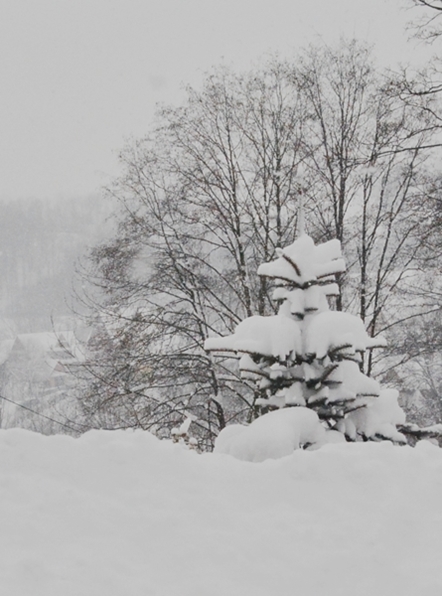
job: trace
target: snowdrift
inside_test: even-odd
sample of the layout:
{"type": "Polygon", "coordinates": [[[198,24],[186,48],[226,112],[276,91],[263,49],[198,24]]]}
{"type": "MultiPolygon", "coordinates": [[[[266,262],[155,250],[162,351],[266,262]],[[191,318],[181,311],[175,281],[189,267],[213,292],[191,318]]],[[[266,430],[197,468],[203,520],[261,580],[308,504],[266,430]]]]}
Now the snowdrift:
{"type": "Polygon", "coordinates": [[[1,552],[0,579],[3,594],[10,596],[210,596],[347,596],[354,595],[400,596],[442,593],[442,451],[423,441],[415,449],[384,443],[327,444],[317,451],[298,451],[284,458],[256,464],[239,461],[227,455],[198,454],[144,432],[90,432],[78,439],[62,436],[46,437],[21,430],[0,431],[1,552]]]}

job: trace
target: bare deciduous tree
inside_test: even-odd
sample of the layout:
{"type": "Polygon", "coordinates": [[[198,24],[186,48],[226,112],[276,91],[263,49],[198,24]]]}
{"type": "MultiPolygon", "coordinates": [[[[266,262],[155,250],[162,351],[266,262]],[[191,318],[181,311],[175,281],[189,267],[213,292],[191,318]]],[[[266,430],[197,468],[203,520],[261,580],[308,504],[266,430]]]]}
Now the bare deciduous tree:
{"type": "MultiPolygon", "coordinates": [[[[435,131],[431,97],[422,96],[415,102],[403,103],[395,87],[376,74],[367,49],[353,41],[336,49],[310,49],[293,66],[275,59],[259,70],[238,76],[222,68],[208,77],[201,92],[189,89],[186,103],[179,108],[163,108],[151,135],[128,146],[121,155],[124,173],[108,191],[120,203],[116,238],[91,252],[89,278],[95,286],[92,314],[97,332],[84,371],[89,382],[81,400],[86,418],[95,426],[143,427],[165,435],[187,415],[194,419],[191,429],[206,449],[221,428],[232,420],[253,417],[257,391],[240,386],[238,375],[228,362],[215,361],[202,347],[209,334],[230,333],[244,317],[272,312],[266,280],[254,281],[257,264],[273,259],[276,248],[294,240],[300,193],[304,198],[307,226],[315,241],[338,237],[349,260],[348,275],[340,280],[346,306],[362,317],[372,336],[398,322],[397,305],[426,249],[428,213],[419,206],[429,182],[425,173],[425,152],[435,131]]],[[[365,364],[368,372],[372,371],[372,361],[365,364]]]]}

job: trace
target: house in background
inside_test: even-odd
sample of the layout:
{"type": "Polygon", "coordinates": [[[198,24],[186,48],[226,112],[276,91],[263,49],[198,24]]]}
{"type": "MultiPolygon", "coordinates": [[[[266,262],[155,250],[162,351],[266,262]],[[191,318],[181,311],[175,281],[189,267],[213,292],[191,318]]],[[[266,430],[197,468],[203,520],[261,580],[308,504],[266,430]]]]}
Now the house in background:
{"type": "MultiPolygon", "coordinates": [[[[0,395],[40,413],[52,412],[59,415],[66,410],[67,404],[71,402],[76,383],[75,370],[84,360],[81,344],[72,330],[63,332],[47,332],[19,334],[15,338],[0,342],[0,395]]],[[[1,427],[22,426],[43,432],[48,432],[48,424],[31,416],[30,412],[1,399],[1,427]]]]}

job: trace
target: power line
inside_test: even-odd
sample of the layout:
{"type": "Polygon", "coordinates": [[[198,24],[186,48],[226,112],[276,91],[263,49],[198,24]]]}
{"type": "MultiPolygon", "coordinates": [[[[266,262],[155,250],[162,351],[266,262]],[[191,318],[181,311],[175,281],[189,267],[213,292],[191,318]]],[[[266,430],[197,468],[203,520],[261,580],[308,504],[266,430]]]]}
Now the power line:
{"type": "MultiPolygon", "coordinates": [[[[74,432],[80,432],[79,430],[72,427],[67,424],[52,418],[34,410],[24,405],[14,401],[0,394],[0,398],[4,400],[22,408],[36,415],[46,419],[62,426],[74,432]]],[[[82,424],[78,426],[83,426],[82,424]]],[[[76,424],[78,423],[73,423],[76,424]]]]}

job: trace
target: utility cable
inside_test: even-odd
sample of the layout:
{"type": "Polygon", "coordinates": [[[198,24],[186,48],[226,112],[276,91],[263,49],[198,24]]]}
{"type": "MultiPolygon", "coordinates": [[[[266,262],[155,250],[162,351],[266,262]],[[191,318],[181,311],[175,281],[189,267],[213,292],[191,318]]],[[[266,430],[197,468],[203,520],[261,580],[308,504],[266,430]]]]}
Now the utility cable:
{"type": "MultiPolygon", "coordinates": [[[[72,431],[77,433],[81,431],[72,427],[67,424],[52,418],[34,410],[24,405],[14,401],[0,394],[0,398],[4,400],[22,408],[36,415],[46,419],[67,428],[72,431]]],[[[82,424],[78,426],[83,426],[82,424]]],[[[73,423],[76,424],[78,423],[73,423]]]]}

